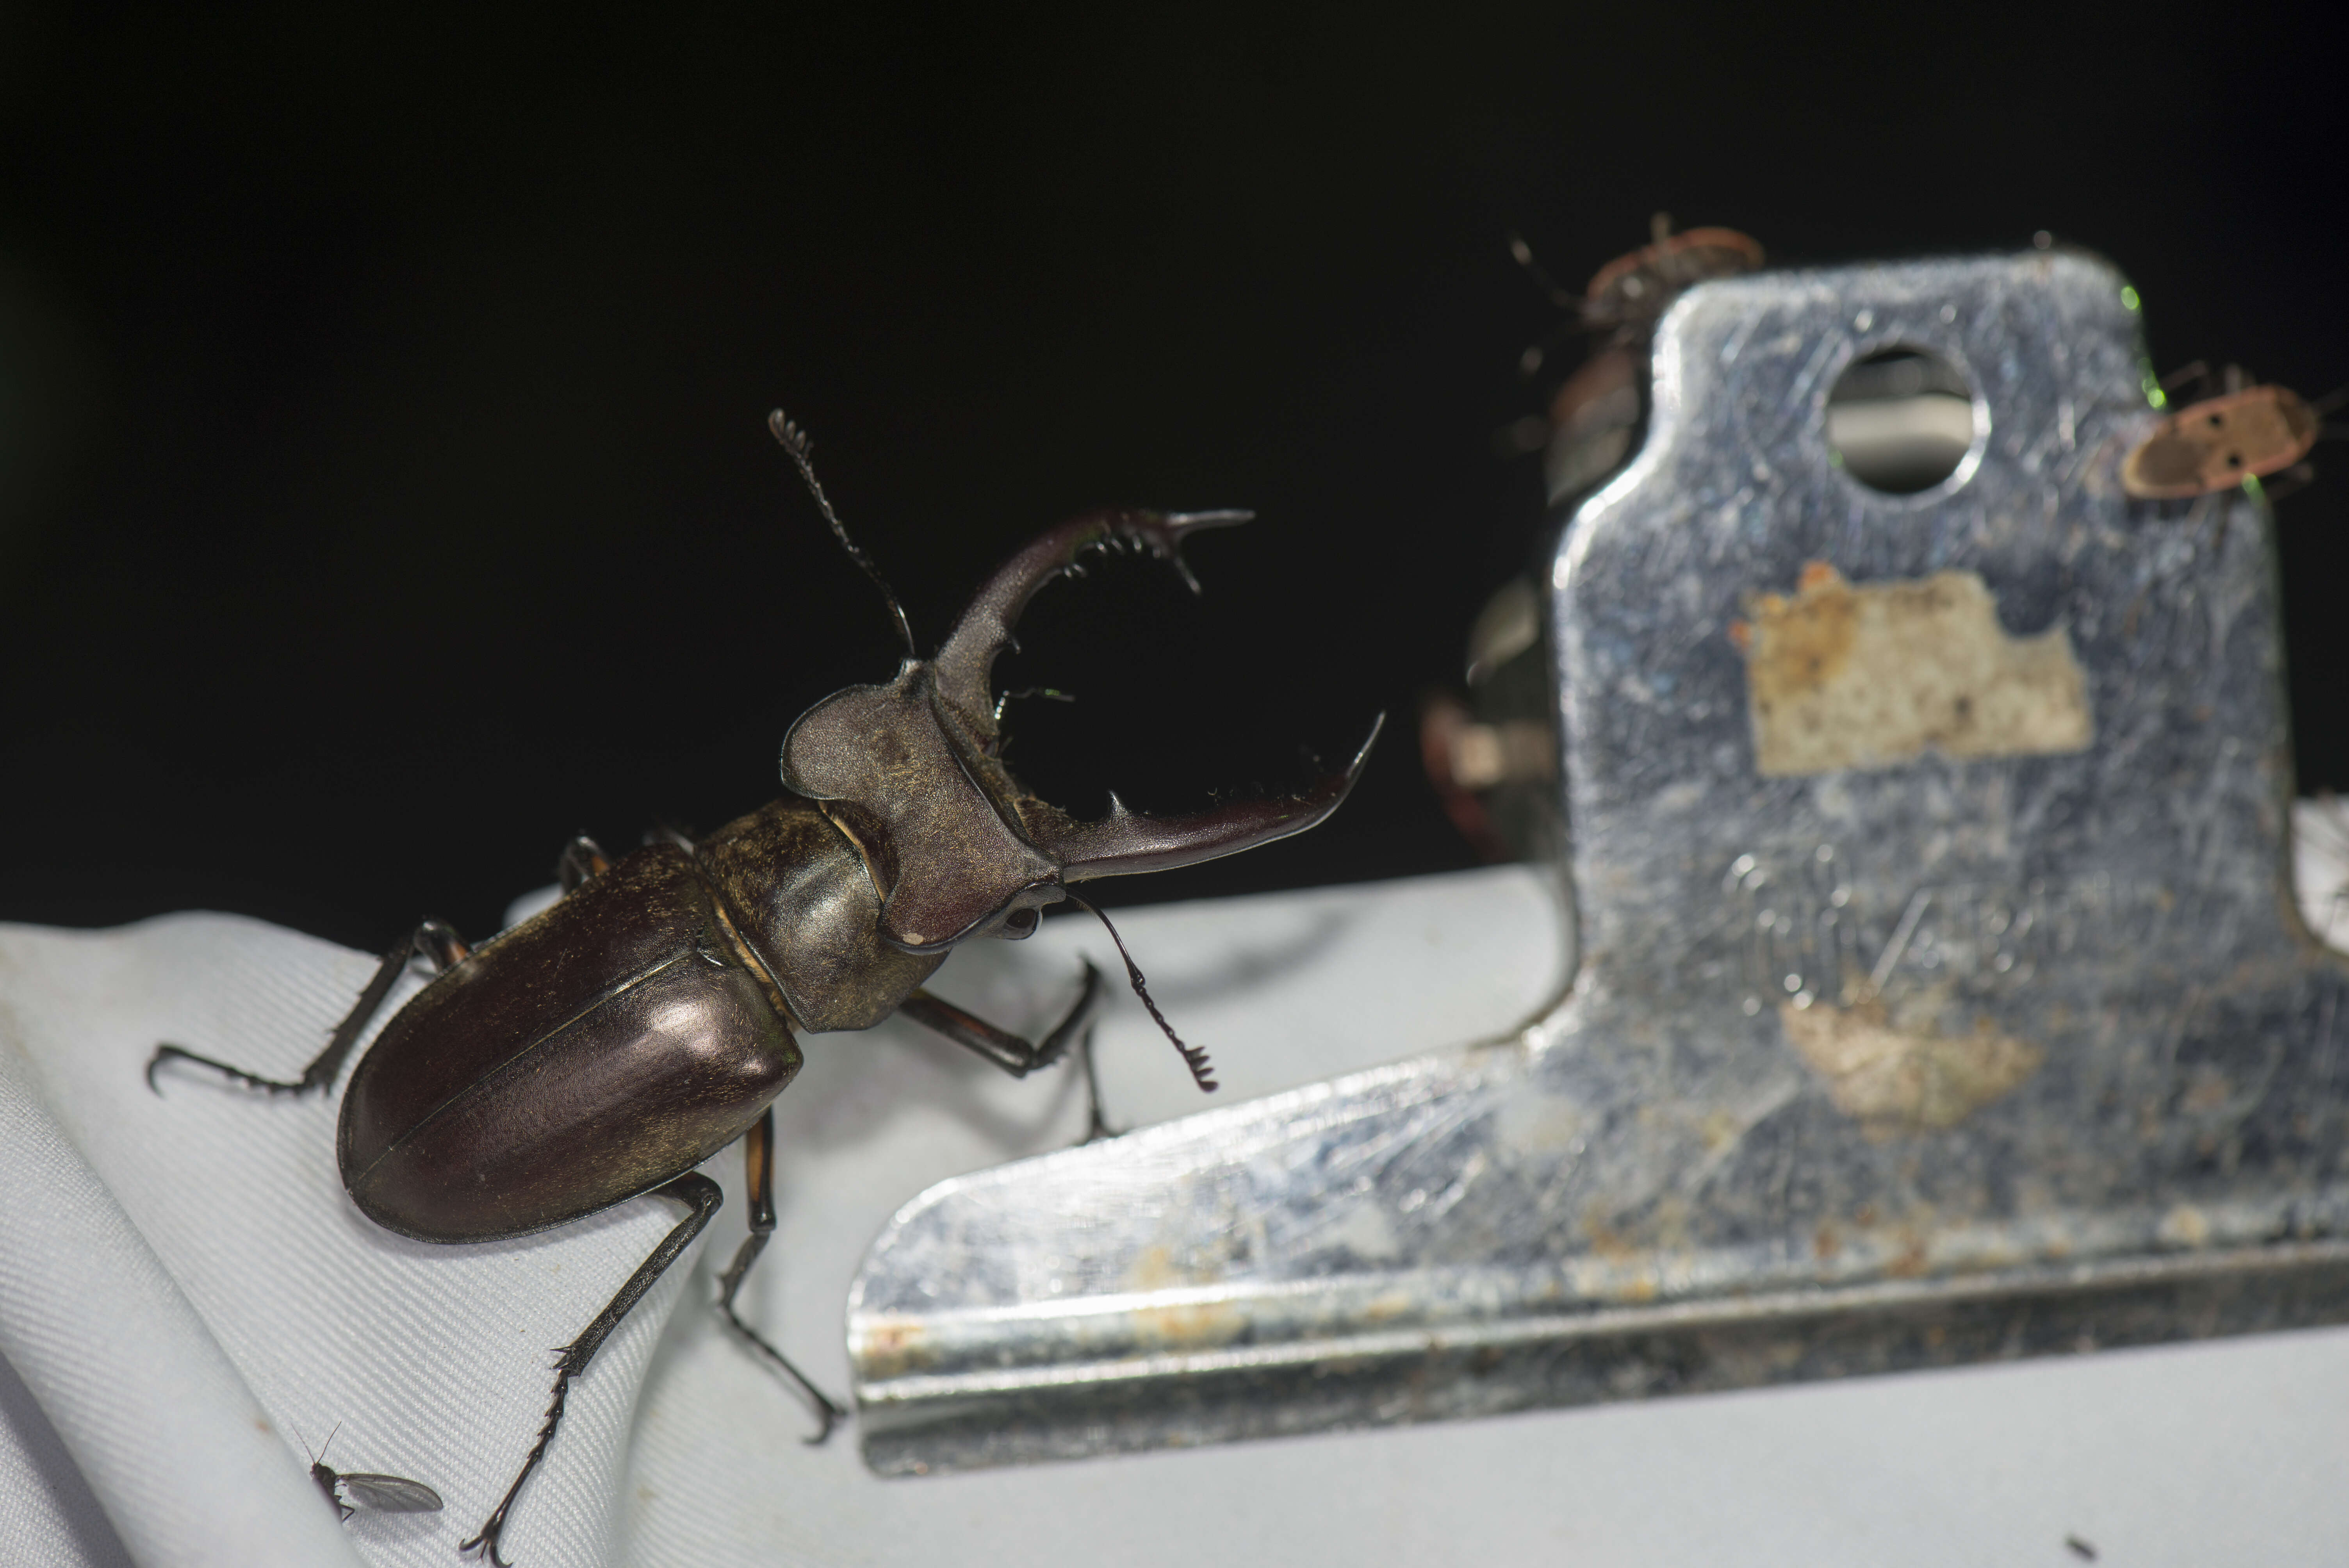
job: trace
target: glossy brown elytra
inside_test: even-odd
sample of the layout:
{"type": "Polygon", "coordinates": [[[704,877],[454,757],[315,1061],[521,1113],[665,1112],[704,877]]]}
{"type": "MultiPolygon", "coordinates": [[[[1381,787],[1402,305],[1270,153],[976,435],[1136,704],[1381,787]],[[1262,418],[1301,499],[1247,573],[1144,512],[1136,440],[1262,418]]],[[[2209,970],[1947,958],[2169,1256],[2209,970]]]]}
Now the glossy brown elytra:
{"type": "MultiPolygon", "coordinates": [[[[842,544],[881,588],[906,649],[894,680],[841,690],[799,717],[781,748],[785,797],[695,841],[670,834],[614,862],[583,837],[560,858],[561,901],[474,950],[434,920],[391,951],[321,1053],[296,1080],[274,1080],[175,1044],[159,1045],[147,1073],[177,1059],[274,1094],[326,1089],[413,959],[439,973],[386,1024],[354,1072],[338,1117],[338,1170],[354,1203],[378,1225],[429,1243],[489,1242],[570,1222],[645,1192],[678,1201],[689,1212],[559,1357],[550,1408],[518,1472],[478,1533],[460,1546],[495,1563],[511,1509],[559,1429],[569,1387],[626,1315],[706,1225],[720,1203],[720,1189],[694,1167],[738,1139],[745,1144],[751,1232],[720,1278],[717,1311],[804,1395],[827,1434],[843,1412],[735,1313],[736,1293],[773,1230],[771,1104],[801,1067],[797,1032],[867,1028],[900,1012],[1019,1077],[1061,1059],[1083,1026],[1099,978],[1087,964],[1078,1002],[1040,1044],[996,1027],[922,988],[960,942],[1033,934],[1042,907],[1069,899],[1075,882],[1187,865],[1305,831],[1335,811],[1360,774],[1378,728],[1349,766],[1290,799],[1230,801],[1189,817],[1144,817],[1112,799],[1106,818],[1081,822],[1026,790],[1006,769],[991,667],[1032,595],[1093,550],[1140,551],[1174,564],[1189,534],[1247,521],[1247,512],[1098,511],[1047,531],[991,576],[933,658],[921,658],[895,598],[840,524],[813,474],[807,439],[778,410],[770,422],[842,544]]],[[[1204,1090],[1215,1088],[1206,1054],[1174,1037],[1128,957],[1129,980],[1204,1090]]]]}
{"type": "Polygon", "coordinates": [[[2176,409],[2123,457],[2120,474],[2127,493],[2142,500],[2186,500],[2234,488],[2249,478],[2265,478],[2283,471],[2304,459],[2323,432],[2319,411],[2290,389],[2274,384],[2239,387],[2176,409]]]}

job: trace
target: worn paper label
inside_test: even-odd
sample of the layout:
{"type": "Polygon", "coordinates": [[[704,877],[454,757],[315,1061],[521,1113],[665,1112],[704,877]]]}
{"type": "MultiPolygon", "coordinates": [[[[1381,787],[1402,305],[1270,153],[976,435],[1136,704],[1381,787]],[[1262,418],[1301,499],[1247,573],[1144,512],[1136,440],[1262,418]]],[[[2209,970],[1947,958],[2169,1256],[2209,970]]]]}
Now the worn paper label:
{"type": "Polygon", "coordinates": [[[2084,676],[2063,626],[2030,637],[2013,637],[1999,624],[1994,600],[1979,574],[1950,570],[1923,578],[1854,585],[1825,562],[1806,565],[1795,594],[1760,593],[1751,601],[1751,620],[1733,623],[1730,633],[1747,655],[1749,705],[1759,771],[1773,777],[1892,767],[1931,750],[1960,758],[2068,753],[2086,748],[2094,736],[2084,676]]]}
{"type": "Polygon", "coordinates": [[[1872,1000],[1847,1008],[1819,1003],[1806,1008],[1782,1003],[1779,1012],[1785,1037],[1810,1068],[1821,1078],[1837,1109],[1857,1119],[1871,1140],[1948,1128],[2012,1091],[2044,1065],[2044,1054],[2037,1046],[2000,1034],[1987,1019],[1977,1019],[1971,1035],[1943,1036],[1928,1021],[1906,1021],[1889,1015],[1882,1002],[1872,1000]]]}

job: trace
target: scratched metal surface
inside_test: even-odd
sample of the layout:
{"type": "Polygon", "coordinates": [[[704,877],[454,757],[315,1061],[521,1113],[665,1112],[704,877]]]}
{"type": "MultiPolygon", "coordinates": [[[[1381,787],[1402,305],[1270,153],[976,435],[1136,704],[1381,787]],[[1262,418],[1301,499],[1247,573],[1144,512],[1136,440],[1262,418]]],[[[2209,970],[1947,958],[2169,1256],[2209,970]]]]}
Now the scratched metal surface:
{"type": "Polygon", "coordinates": [[[2289,768],[2270,520],[2251,499],[2157,508],[2119,493],[2117,459],[2152,420],[2134,294],[2097,259],[2059,253],[1747,277],[1692,292],[1659,334],[1654,425],[1640,459],[1578,512],[1556,566],[1552,609],[1581,965],[1572,995],[1523,1037],[1436,1054],[939,1185],[905,1208],[875,1243],[851,1297],[849,1330],[868,1462],[896,1474],[2158,1341],[2349,1318],[2349,1077],[2334,1026],[2349,972],[2301,926],[2286,874],[2289,768]],[[1976,573],[2012,637],[2062,628],[2083,673],[2094,738],[2085,750],[1762,777],[1734,623],[1819,561],[1857,585],[1976,573]],[[1825,396],[1843,366],[1886,344],[1940,353],[1975,389],[1976,446],[1948,483],[1912,498],[1869,492],[1838,469],[1823,438],[1825,396]],[[1828,1012],[1878,1026],[1843,1057],[1797,1047],[1828,1012]]]}

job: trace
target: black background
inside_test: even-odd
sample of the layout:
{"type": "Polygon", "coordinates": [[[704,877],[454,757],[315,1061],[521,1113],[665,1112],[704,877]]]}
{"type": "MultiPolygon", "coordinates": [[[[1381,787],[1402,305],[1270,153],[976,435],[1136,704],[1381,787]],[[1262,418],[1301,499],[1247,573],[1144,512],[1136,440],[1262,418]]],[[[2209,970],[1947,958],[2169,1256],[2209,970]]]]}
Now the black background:
{"type": "MultiPolygon", "coordinates": [[[[1555,317],[1504,251],[1514,226],[1569,281],[1643,241],[1651,211],[1752,232],[1785,263],[2023,246],[2039,228],[2109,254],[2142,290],[2157,362],[2233,361],[2314,395],[2347,379],[2337,6],[1731,8],[1554,5],[1401,16],[1347,7],[1166,15],[974,8],[957,19],[873,7],[432,13],[419,8],[21,6],[0,11],[0,917],[101,924],[192,905],[244,911],[375,948],[429,911],[478,934],[580,828],[622,846],[656,817],[706,829],[772,795],[777,743],[809,701],[895,667],[879,600],[833,545],[761,424],[778,402],[812,428],[827,487],[932,644],[984,572],[1036,530],[1093,503],[1256,507],[1261,521],[1194,546],[1204,599],[1140,564],[1045,594],[1004,677],[1074,688],[1081,702],[1015,708],[1015,763],[1041,792],[1089,815],[1113,785],[1136,806],[1192,807],[1216,785],[1287,785],[1455,667],[1469,617],[1520,560],[1537,510],[1535,464],[1496,459],[1491,432],[1539,405],[1514,363],[1555,317]]],[[[1469,862],[1423,782],[1406,723],[1340,817],[1305,840],[1185,872],[1109,885],[1127,901],[1404,874],[1469,862]]],[[[2281,510],[2302,788],[2349,784],[2339,588],[2349,537],[2349,464],[2281,510]]]]}

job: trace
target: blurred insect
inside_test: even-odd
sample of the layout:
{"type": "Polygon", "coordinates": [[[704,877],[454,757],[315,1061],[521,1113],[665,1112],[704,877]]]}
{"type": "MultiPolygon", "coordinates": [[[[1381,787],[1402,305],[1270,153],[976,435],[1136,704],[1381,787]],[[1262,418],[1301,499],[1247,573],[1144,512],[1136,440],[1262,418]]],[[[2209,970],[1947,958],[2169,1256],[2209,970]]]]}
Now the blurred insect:
{"type": "MultiPolygon", "coordinates": [[[[1757,270],[1765,261],[1763,246],[1747,234],[1723,227],[1702,227],[1673,234],[1670,214],[1657,212],[1651,220],[1651,243],[1618,257],[1600,267],[1579,294],[1558,284],[1537,262],[1526,240],[1513,232],[1508,242],[1511,254],[1557,306],[1570,314],[1569,329],[1606,334],[1608,346],[1642,343],[1679,294],[1699,283],[1757,270]]],[[[1547,356],[1547,346],[1537,345],[1521,356],[1520,372],[1529,377],[1539,372],[1547,356]]]]}
{"type": "MultiPolygon", "coordinates": [[[[2188,500],[2232,489],[2250,478],[2262,478],[2296,469],[2325,430],[2322,418],[2342,400],[2339,393],[2313,404],[2279,385],[2250,385],[2240,367],[2227,367],[2222,394],[2193,402],[2169,415],[2123,457],[2120,472],[2126,492],[2140,500],[2188,500]]],[[[2197,363],[2164,384],[2209,377],[2208,368],[2197,363]]]]}
{"type": "Polygon", "coordinates": [[[310,1474],[322,1493],[337,1511],[339,1519],[346,1522],[361,1509],[384,1513],[438,1512],[443,1508],[443,1501],[432,1488],[419,1481],[398,1476],[369,1472],[338,1472],[327,1465],[325,1456],[339,1429],[337,1425],[320,1451],[312,1457],[310,1474]]]}
{"type": "Polygon", "coordinates": [[[2076,1558],[2085,1562],[2095,1562],[2100,1554],[2094,1545],[2076,1534],[2070,1534],[2065,1537],[2064,1543],[2068,1551],[2076,1558]]]}
{"type": "MultiPolygon", "coordinates": [[[[1648,348],[1654,327],[1679,295],[1699,283],[1754,271],[1765,260],[1760,242],[1734,230],[1710,226],[1672,234],[1668,213],[1653,216],[1651,242],[1602,265],[1579,294],[1562,287],[1542,268],[1521,235],[1510,235],[1510,253],[1557,305],[1569,314],[1563,333],[1595,335],[1600,339],[1589,356],[1551,395],[1547,418],[1530,417],[1506,428],[1498,442],[1506,453],[1543,450],[1547,498],[1553,507],[1595,486],[1628,459],[1644,416],[1648,348]]],[[[1529,378],[1540,373],[1557,340],[1528,346],[1520,359],[1520,374],[1529,378]]]]}
{"type": "MultiPolygon", "coordinates": [[[[1525,350],[1518,368],[1528,379],[1541,373],[1552,348],[1570,335],[1597,339],[1591,352],[1549,396],[1546,415],[1529,415],[1497,432],[1494,446],[1504,457],[1542,451],[1545,501],[1553,518],[1619,469],[1638,448],[1648,411],[1651,340],[1656,325],[1682,294],[1700,283],[1750,272],[1764,263],[1760,242],[1733,229],[1700,228],[1674,234],[1668,214],[1651,219],[1651,242],[1604,264],[1579,294],[1557,285],[1518,234],[1509,236],[1510,254],[1568,317],[1551,338],[1525,350]]],[[[1422,700],[1420,738],[1423,768],[1448,816],[1482,859],[1494,861],[1546,857],[1559,841],[1554,802],[1557,745],[1540,643],[1539,597],[1532,576],[1520,573],[1486,603],[1469,635],[1464,690],[1432,688],[1422,700]]]]}
{"type": "Polygon", "coordinates": [[[1605,264],[1588,284],[1579,305],[1586,327],[1612,332],[1615,341],[1644,341],[1672,302],[1697,283],[1754,272],[1765,263],[1764,249],[1753,237],[1724,227],[1704,227],[1672,234],[1669,214],[1658,213],[1651,220],[1651,243],[1605,264]]]}

